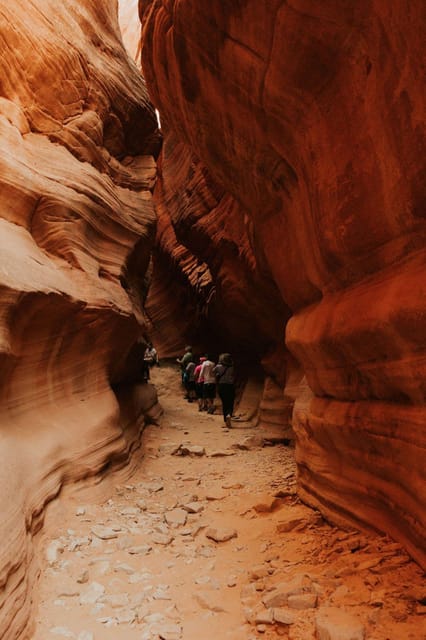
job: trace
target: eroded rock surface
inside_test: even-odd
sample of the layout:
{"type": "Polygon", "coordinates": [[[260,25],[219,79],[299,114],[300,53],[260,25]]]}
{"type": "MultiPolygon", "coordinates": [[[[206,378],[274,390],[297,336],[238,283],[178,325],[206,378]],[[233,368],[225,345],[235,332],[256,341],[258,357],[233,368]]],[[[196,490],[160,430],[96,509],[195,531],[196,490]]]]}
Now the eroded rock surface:
{"type": "Polygon", "coordinates": [[[0,636],[6,640],[23,636],[31,622],[29,608],[36,569],[32,560],[32,535],[42,526],[44,505],[61,490],[62,484],[98,473],[111,461],[124,462],[147,418],[153,419],[157,411],[155,394],[149,385],[130,384],[137,382],[136,369],[132,370],[130,352],[143,324],[144,279],[155,229],[155,218],[150,193],[156,174],[154,155],[158,150],[155,115],[142,80],[125,53],[120,39],[115,2],[35,0],[29,3],[0,1],[0,32],[2,37],[0,119],[0,420],[0,538],[0,636]],[[122,283],[131,293],[137,318],[122,283]]]}
{"type": "Polygon", "coordinates": [[[329,0],[320,4],[312,0],[222,2],[139,0],[143,28],[142,66],[153,101],[160,111],[165,137],[161,179],[155,192],[160,213],[155,300],[162,303],[155,319],[171,351],[177,347],[174,333],[169,331],[169,318],[179,314],[193,336],[201,328],[222,326],[217,344],[232,345],[234,353],[247,345],[268,363],[267,373],[284,389],[287,369],[283,340],[301,365],[310,389],[298,394],[293,419],[297,439],[300,491],[303,498],[337,520],[387,532],[404,543],[418,561],[425,564],[424,479],[425,421],[425,141],[424,48],[419,25],[425,25],[425,5],[421,0],[386,3],[377,0],[343,4],[329,0]],[[168,268],[181,276],[170,297],[171,284],[162,277],[168,268]],[[186,320],[195,299],[199,313],[186,320]],[[170,315],[164,302],[171,297],[170,315]],[[218,308],[227,312],[218,321],[218,308]]]}

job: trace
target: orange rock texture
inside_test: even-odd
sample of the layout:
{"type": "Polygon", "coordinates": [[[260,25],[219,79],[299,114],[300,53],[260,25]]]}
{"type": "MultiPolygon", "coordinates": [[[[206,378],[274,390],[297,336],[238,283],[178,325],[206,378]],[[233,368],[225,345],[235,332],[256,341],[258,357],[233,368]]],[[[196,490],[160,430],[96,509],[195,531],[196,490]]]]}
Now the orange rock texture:
{"type": "Polygon", "coordinates": [[[257,1],[139,0],[143,29],[142,64],[150,95],[160,112],[165,139],[156,197],[160,219],[155,260],[157,273],[150,309],[170,352],[176,348],[176,338],[169,320],[178,313],[189,334],[219,330],[221,342],[234,351],[248,349],[266,363],[268,374],[284,388],[288,376],[284,343],[302,367],[310,387],[296,401],[293,414],[301,496],[333,519],[388,533],[403,542],[418,561],[425,565],[425,367],[426,363],[425,94],[424,89],[426,4],[421,0],[361,0],[353,4],[327,0],[257,1]]]}
{"type": "Polygon", "coordinates": [[[44,506],[69,482],[93,475],[112,462],[122,463],[135,443],[146,420],[154,418],[158,408],[151,386],[138,384],[140,373],[132,360],[133,347],[144,326],[143,299],[147,289],[144,282],[156,227],[151,195],[156,173],[154,156],[158,151],[156,118],[139,73],[124,51],[117,23],[116,2],[33,0],[29,2],[0,0],[0,30],[3,50],[0,59],[0,436],[0,586],[0,635],[5,640],[28,636],[34,574],[32,535],[42,526],[44,506]]]}

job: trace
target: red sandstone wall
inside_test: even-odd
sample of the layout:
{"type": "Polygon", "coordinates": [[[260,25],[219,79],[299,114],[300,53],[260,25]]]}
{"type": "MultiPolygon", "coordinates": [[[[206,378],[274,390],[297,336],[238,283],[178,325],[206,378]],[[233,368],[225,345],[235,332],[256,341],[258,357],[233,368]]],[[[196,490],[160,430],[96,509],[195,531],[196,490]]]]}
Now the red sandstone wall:
{"type": "Polygon", "coordinates": [[[34,575],[32,535],[42,526],[44,505],[61,490],[62,484],[98,473],[108,461],[123,462],[134,445],[147,418],[154,416],[156,399],[152,390],[135,385],[137,370],[130,366],[132,346],[143,322],[143,281],[155,232],[155,217],[150,193],[155,181],[156,120],[141,78],[125,54],[118,29],[115,2],[34,0],[27,2],[0,0],[0,31],[2,42],[0,61],[0,536],[0,635],[5,640],[29,636],[31,621],[30,609],[34,575]],[[121,282],[138,285],[131,295],[137,309],[137,318],[121,282]]]}
{"type": "MultiPolygon", "coordinates": [[[[215,207],[206,203],[207,214],[196,223],[191,208],[193,189],[184,192],[188,177],[186,154],[177,154],[178,140],[185,149],[191,149],[199,170],[223,190],[230,203],[224,216],[243,223],[242,246],[249,242],[250,251],[280,295],[280,305],[293,311],[291,320],[269,339],[280,341],[285,329],[287,346],[302,365],[314,397],[303,396],[296,405],[293,421],[296,430],[300,494],[330,517],[386,532],[403,541],[416,559],[425,564],[424,505],[426,293],[425,208],[425,94],[424,89],[426,4],[420,0],[363,0],[357,3],[305,0],[259,2],[255,0],[207,1],[139,0],[143,28],[143,68],[152,99],[160,111],[169,155],[163,162],[164,173],[170,161],[172,175],[157,194],[160,209],[167,210],[176,236],[188,247],[193,237],[206,236],[203,260],[210,270],[216,247],[228,237],[223,225],[216,225],[215,207]],[[169,193],[180,192],[174,202],[169,193]]],[[[275,314],[276,300],[265,308],[265,315],[275,314]]],[[[241,316],[237,325],[243,333],[246,322],[241,316]]],[[[248,294],[249,307],[258,299],[248,294]]],[[[226,284],[228,270],[218,280],[226,284]]]]}

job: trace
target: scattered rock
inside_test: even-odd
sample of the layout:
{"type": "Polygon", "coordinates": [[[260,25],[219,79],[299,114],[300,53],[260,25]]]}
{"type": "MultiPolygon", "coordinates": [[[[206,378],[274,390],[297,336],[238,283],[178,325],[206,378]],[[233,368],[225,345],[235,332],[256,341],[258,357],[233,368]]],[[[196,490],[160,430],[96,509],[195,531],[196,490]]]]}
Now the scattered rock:
{"type": "Polygon", "coordinates": [[[255,617],[255,623],[256,625],[261,624],[261,625],[268,624],[273,624],[274,622],[273,611],[272,609],[267,609],[263,611],[258,613],[255,617]]]}
{"type": "Polygon", "coordinates": [[[316,627],[316,632],[318,640],[364,640],[365,636],[365,630],[363,626],[356,617],[338,608],[332,607],[323,607],[318,612],[315,619],[316,627]]]}
{"type": "Polygon", "coordinates": [[[80,604],[94,604],[104,595],[105,591],[105,587],[97,582],[92,582],[84,593],[81,594],[79,600],[80,604]]]}
{"type": "Polygon", "coordinates": [[[58,561],[58,556],[64,552],[65,548],[64,544],[58,540],[53,540],[48,546],[46,550],[46,558],[50,566],[58,561]]]}
{"type": "Polygon", "coordinates": [[[86,514],[86,509],[82,506],[78,506],[75,512],[76,517],[77,516],[82,516],[86,514]]]}
{"type": "Polygon", "coordinates": [[[284,518],[277,523],[277,532],[282,533],[288,532],[296,529],[300,531],[307,527],[309,525],[318,525],[322,518],[320,514],[308,508],[301,505],[297,505],[292,507],[290,511],[286,514],[284,518]]]}
{"type": "Polygon", "coordinates": [[[129,565],[125,563],[120,563],[114,567],[114,571],[117,572],[122,572],[128,575],[131,575],[135,573],[135,569],[129,565]]]}
{"type": "Polygon", "coordinates": [[[187,518],[187,511],[183,509],[177,508],[170,511],[165,514],[165,520],[167,524],[174,527],[178,526],[182,526],[186,524],[187,518]]]}
{"type": "Polygon", "coordinates": [[[295,609],[304,609],[315,608],[317,605],[317,595],[314,593],[302,593],[288,596],[288,607],[295,609]]]}
{"type": "Polygon", "coordinates": [[[268,566],[261,565],[256,567],[255,567],[248,572],[248,577],[250,581],[255,581],[265,577],[269,575],[270,571],[268,566]]]}
{"type": "Polygon", "coordinates": [[[100,598],[101,602],[108,605],[113,608],[119,608],[127,606],[129,603],[128,595],[125,592],[120,594],[105,595],[100,598]]]}
{"type": "Polygon", "coordinates": [[[215,541],[216,542],[224,542],[232,539],[238,537],[238,532],[234,529],[230,529],[226,528],[220,529],[212,528],[208,528],[205,533],[206,537],[215,541]]]}
{"type": "Polygon", "coordinates": [[[222,500],[227,497],[228,493],[218,490],[211,490],[205,495],[205,499],[209,501],[218,501],[222,500]]]}
{"type": "Polygon", "coordinates": [[[262,448],[264,445],[264,441],[263,437],[257,435],[253,435],[245,438],[244,440],[238,443],[231,445],[234,449],[246,450],[250,450],[258,448],[262,448]]]}
{"type": "Polygon", "coordinates": [[[258,513],[269,513],[275,510],[280,507],[282,503],[280,499],[272,496],[266,496],[266,497],[253,505],[253,509],[258,513]]]}
{"type": "Polygon", "coordinates": [[[276,623],[284,625],[290,625],[294,623],[296,619],[295,614],[291,611],[285,608],[279,607],[272,609],[273,614],[273,618],[276,623]]]}
{"type": "Polygon", "coordinates": [[[74,638],[76,637],[74,633],[69,629],[65,627],[54,627],[50,629],[50,633],[64,637],[69,638],[74,638]]]}
{"type": "Polygon", "coordinates": [[[77,579],[77,583],[81,584],[85,584],[88,582],[89,578],[89,573],[86,569],[77,579]]]}
{"type": "Polygon", "coordinates": [[[157,533],[157,532],[152,535],[152,538],[151,538],[154,543],[166,546],[170,544],[174,539],[174,538],[171,534],[161,533],[157,533]]]}
{"type": "Polygon", "coordinates": [[[120,514],[124,516],[135,516],[139,515],[140,511],[139,508],[135,507],[126,507],[120,510],[120,514]]]}
{"type": "Polygon", "coordinates": [[[158,637],[162,640],[179,640],[182,636],[182,627],[177,624],[167,624],[163,625],[157,629],[158,637]]]}
{"type": "Polygon", "coordinates": [[[289,596],[308,592],[312,592],[312,582],[308,576],[303,575],[299,575],[286,582],[282,582],[278,584],[268,593],[263,596],[262,601],[267,608],[272,608],[286,606],[288,601],[289,596]]]}
{"type": "Polygon", "coordinates": [[[194,456],[204,456],[205,454],[205,448],[199,445],[182,445],[184,444],[180,445],[178,453],[183,456],[187,455],[194,456]]]}
{"type": "Polygon", "coordinates": [[[132,555],[145,555],[149,553],[152,549],[152,547],[153,546],[145,544],[147,545],[142,545],[134,546],[127,548],[127,553],[128,553],[132,555]]]}
{"type": "Polygon", "coordinates": [[[132,547],[134,543],[134,539],[131,537],[126,535],[121,537],[120,537],[116,545],[118,550],[126,550],[130,547],[132,547]]]}
{"type": "Polygon", "coordinates": [[[235,455],[235,451],[227,450],[217,450],[210,453],[209,452],[209,457],[215,458],[216,457],[224,457],[231,456],[235,455]]]}
{"type": "Polygon", "coordinates": [[[105,540],[113,539],[118,537],[117,531],[112,528],[99,525],[95,525],[91,530],[91,531],[96,537],[100,539],[105,540]]]}
{"type": "Polygon", "coordinates": [[[191,502],[186,504],[182,505],[182,508],[188,513],[193,514],[200,513],[204,508],[204,506],[199,502],[191,502]]]}
{"type": "Polygon", "coordinates": [[[167,455],[174,455],[178,452],[181,445],[176,443],[166,443],[168,444],[163,444],[159,446],[158,451],[159,453],[167,455]]]}
{"type": "Polygon", "coordinates": [[[92,632],[88,631],[81,631],[78,636],[77,639],[78,640],[94,640],[94,636],[92,632]]]}

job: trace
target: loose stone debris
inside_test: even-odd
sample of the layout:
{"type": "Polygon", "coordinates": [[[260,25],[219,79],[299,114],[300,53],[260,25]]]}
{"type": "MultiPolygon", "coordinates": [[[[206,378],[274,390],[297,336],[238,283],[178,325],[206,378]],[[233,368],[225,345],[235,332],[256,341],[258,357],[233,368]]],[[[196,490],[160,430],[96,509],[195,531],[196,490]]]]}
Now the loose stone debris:
{"type": "MultiPolygon", "coordinates": [[[[344,531],[325,522],[319,513],[300,503],[295,491],[296,477],[292,447],[279,442],[279,434],[261,434],[237,422],[229,431],[221,428],[221,415],[207,416],[177,397],[178,388],[162,398],[166,413],[162,426],[147,427],[137,469],[118,471],[93,488],[84,488],[53,503],[47,516],[43,558],[46,565],[41,577],[35,640],[69,638],[76,640],[240,640],[287,638],[293,640],[423,640],[426,621],[426,593],[423,574],[398,544],[385,537],[369,536],[353,530],[344,531]],[[187,431],[187,441],[180,443],[179,432],[187,431]]],[[[162,376],[163,388],[174,388],[176,372],[163,367],[154,374],[162,376]]]]}

